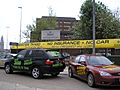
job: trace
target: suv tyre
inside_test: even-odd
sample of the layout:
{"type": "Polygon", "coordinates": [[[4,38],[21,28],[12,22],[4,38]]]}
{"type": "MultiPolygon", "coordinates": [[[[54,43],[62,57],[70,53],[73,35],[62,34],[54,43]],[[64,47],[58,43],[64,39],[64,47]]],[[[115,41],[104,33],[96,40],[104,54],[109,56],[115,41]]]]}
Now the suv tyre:
{"type": "Polygon", "coordinates": [[[6,64],[5,67],[5,72],[8,74],[13,73],[12,69],[11,68],[10,64],[6,64]]]}
{"type": "Polygon", "coordinates": [[[31,73],[33,78],[38,79],[38,78],[42,78],[43,76],[43,74],[41,72],[39,67],[33,67],[31,73]]]}

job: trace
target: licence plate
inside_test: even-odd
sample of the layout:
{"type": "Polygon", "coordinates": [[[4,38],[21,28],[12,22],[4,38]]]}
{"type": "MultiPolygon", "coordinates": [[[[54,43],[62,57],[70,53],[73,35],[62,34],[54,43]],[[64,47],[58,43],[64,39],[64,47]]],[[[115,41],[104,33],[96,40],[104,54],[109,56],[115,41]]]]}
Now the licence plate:
{"type": "Polygon", "coordinates": [[[64,65],[60,63],[55,64],[51,65],[54,67],[59,67],[64,65]]]}

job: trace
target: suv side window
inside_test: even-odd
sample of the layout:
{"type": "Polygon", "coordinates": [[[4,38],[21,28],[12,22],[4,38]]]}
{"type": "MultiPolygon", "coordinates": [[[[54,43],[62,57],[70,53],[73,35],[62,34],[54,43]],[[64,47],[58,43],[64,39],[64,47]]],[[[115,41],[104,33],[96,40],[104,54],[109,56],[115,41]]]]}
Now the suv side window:
{"type": "Polygon", "coordinates": [[[17,58],[24,58],[26,54],[27,50],[23,50],[19,52],[17,56],[17,58]]]}
{"type": "Polygon", "coordinates": [[[45,58],[45,53],[41,50],[32,50],[28,53],[31,54],[32,58],[33,57],[39,58],[38,57],[42,59],[45,58]]]}

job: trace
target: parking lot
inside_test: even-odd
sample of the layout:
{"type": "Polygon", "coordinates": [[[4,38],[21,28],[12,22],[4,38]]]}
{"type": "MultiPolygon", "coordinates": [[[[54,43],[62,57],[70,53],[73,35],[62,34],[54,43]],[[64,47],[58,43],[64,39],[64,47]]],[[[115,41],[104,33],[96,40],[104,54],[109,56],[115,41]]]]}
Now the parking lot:
{"type": "Polygon", "coordinates": [[[89,87],[86,82],[84,82],[78,79],[70,78],[68,77],[67,72],[67,67],[66,70],[58,75],[58,77],[52,77],[48,75],[44,76],[44,78],[42,79],[33,79],[30,75],[23,73],[19,73],[17,72],[13,74],[6,74],[3,69],[0,69],[0,88],[1,86],[0,90],[106,90],[104,89],[113,90],[120,90],[117,88],[120,88],[120,87],[103,87],[101,86],[93,88],[89,87]]]}

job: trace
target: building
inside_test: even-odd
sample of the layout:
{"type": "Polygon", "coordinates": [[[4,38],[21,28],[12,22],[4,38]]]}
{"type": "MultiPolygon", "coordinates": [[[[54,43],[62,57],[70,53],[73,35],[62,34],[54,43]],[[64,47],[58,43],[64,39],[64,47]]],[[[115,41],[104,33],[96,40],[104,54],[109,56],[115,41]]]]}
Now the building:
{"type": "MultiPolygon", "coordinates": [[[[71,32],[73,29],[75,25],[75,24],[79,21],[75,19],[77,18],[69,17],[52,17],[53,18],[55,19],[56,23],[56,27],[53,29],[56,30],[60,30],[60,40],[70,40],[74,39],[73,33],[71,32]]],[[[36,29],[38,32],[31,32],[31,35],[30,42],[34,42],[45,41],[40,39],[42,38],[40,37],[35,38],[34,36],[37,36],[39,34],[37,33],[41,34],[41,32],[39,32],[38,27],[40,27],[38,23],[41,22],[39,21],[44,19],[45,20],[51,20],[51,18],[51,16],[43,16],[40,18],[36,18],[36,29]]],[[[72,54],[70,55],[75,55],[80,53],[80,50],[78,49],[59,49],[61,53],[62,52],[66,52],[72,54]]],[[[53,30],[51,27],[49,27],[44,30],[53,30]]],[[[50,41],[49,39],[48,41],[50,41]]],[[[58,41],[57,39],[56,41],[58,41]]]]}
{"type": "MultiPolygon", "coordinates": [[[[59,40],[67,40],[72,39],[72,33],[69,31],[73,30],[71,29],[74,28],[75,23],[77,22],[76,18],[70,17],[56,17],[56,21],[57,27],[55,27],[59,30],[61,30],[61,39],[59,40]]],[[[50,18],[49,16],[43,16],[41,17],[45,19],[50,18]]]]}
{"type": "MultiPolygon", "coordinates": [[[[70,17],[55,17],[56,23],[56,27],[55,28],[56,30],[60,30],[61,31],[60,34],[60,40],[68,40],[73,39],[73,35],[71,31],[74,27],[74,25],[75,25],[77,21],[76,18],[70,17]]],[[[36,28],[39,26],[37,25],[40,20],[44,19],[48,20],[52,17],[50,16],[43,16],[40,18],[36,18],[36,28]]],[[[31,38],[31,42],[35,41],[39,41],[38,40],[31,38]]],[[[30,34],[34,34],[37,32],[33,32],[30,34]]],[[[52,29],[48,27],[47,29],[52,29]]]]}
{"type": "Polygon", "coordinates": [[[4,51],[4,41],[3,36],[1,36],[0,45],[0,51],[4,51]]]}

